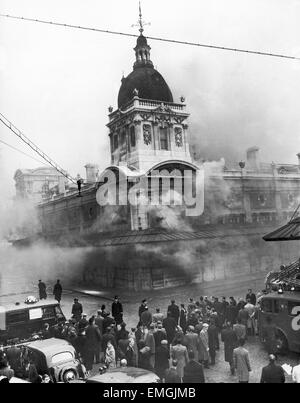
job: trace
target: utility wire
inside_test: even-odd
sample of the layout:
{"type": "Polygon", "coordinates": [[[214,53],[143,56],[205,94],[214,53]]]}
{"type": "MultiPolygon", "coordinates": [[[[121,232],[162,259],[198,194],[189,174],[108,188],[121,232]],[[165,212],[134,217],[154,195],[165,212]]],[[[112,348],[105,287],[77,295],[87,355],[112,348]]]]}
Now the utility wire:
{"type": "MultiPolygon", "coordinates": [[[[238,48],[229,47],[207,44],[193,42],[176,40],[158,37],[147,36],[148,39],[158,41],[200,47],[228,51],[266,56],[280,58],[295,60],[300,60],[300,57],[288,55],[269,52],[265,52],[253,50],[249,50],[238,48]]],[[[97,32],[130,37],[138,37],[139,35],[127,33],[96,28],[83,26],[43,20],[31,18],[16,16],[5,14],[0,13],[0,17],[13,19],[33,22],[68,28],[78,29],[97,32]]]]}
{"type": "Polygon", "coordinates": [[[49,164],[64,176],[68,179],[74,183],[76,183],[76,180],[70,175],[68,173],[46,154],[36,145],[10,121],[1,113],[0,114],[0,121],[7,127],[16,135],[26,144],[41,157],[49,164]]]}
{"type": "Polygon", "coordinates": [[[43,162],[28,154],[13,146],[7,143],[2,140],[0,140],[0,144],[1,143],[18,152],[36,161],[41,164],[46,165],[44,166],[48,166],[49,165],[44,162],[43,162]]]}

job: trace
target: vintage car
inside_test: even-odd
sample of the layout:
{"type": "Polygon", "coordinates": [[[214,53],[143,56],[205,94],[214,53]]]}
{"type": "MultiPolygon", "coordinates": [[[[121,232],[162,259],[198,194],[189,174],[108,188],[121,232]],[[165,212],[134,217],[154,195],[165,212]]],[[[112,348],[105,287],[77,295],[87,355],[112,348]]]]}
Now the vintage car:
{"type": "Polygon", "coordinates": [[[50,299],[40,301],[33,297],[27,297],[25,302],[3,305],[5,306],[0,306],[0,344],[9,344],[10,340],[14,340],[18,339],[20,341],[28,339],[32,334],[40,332],[43,328],[44,324],[47,323],[52,327],[60,323],[65,322],[66,319],[58,302],[50,299]]]}
{"type": "Polygon", "coordinates": [[[28,356],[36,366],[39,375],[48,374],[51,376],[54,382],[62,382],[66,383],[80,378],[83,379],[86,377],[86,370],[84,366],[77,357],[75,349],[68,341],[54,338],[43,340],[39,340],[27,343],[24,347],[26,348],[28,356]]]}
{"type": "Polygon", "coordinates": [[[112,383],[160,383],[160,378],[156,374],[150,371],[144,369],[133,367],[127,367],[123,368],[119,367],[119,368],[108,369],[107,371],[102,371],[100,373],[85,380],[85,383],[103,383],[107,384],[112,383]]]}

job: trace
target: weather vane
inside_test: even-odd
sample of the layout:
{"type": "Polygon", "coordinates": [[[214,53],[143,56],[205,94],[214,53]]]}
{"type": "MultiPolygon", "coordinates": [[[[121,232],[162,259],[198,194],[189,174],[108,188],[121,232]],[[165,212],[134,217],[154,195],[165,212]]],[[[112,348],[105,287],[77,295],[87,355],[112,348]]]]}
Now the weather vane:
{"type": "Polygon", "coordinates": [[[151,25],[151,23],[145,22],[142,18],[141,3],[139,0],[139,19],[137,23],[138,24],[134,24],[130,27],[134,27],[138,26],[139,28],[139,29],[141,36],[144,30],[144,26],[149,25],[151,25]]]}

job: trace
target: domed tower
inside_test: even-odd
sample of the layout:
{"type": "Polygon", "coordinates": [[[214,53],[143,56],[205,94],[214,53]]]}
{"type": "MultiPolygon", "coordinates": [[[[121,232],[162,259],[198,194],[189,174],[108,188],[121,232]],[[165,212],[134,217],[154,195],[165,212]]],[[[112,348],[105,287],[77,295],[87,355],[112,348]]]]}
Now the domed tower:
{"type": "Polygon", "coordinates": [[[111,165],[125,166],[129,168],[143,172],[149,171],[152,167],[166,160],[174,160],[191,161],[187,136],[187,125],[186,120],[189,115],[186,111],[183,97],[179,103],[174,103],[172,92],[163,77],[154,67],[150,57],[150,47],[143,33],[144,25],[140,11],[140,17],[139,21],[140,31],[134,50],[136,59],[133,66],[133,70],[127,77],[123,77],[118,96],[118,109],[109,108],[109,120],[108,124],[111,150],[111,165]]]}

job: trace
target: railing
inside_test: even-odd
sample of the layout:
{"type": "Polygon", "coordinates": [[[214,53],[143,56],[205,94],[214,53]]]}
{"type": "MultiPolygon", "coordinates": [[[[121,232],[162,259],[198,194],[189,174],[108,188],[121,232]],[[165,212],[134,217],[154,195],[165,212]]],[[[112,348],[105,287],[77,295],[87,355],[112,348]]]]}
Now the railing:
{"type": "MultiPolygon", "coordinates": [[[[150,109],[157,108],[163,104],[166,108],[170,108],[171,110],[176,111],[185,112],[186,106],[185,104],[181,103],[173,103],[165,102],[154,100],[149,100],[136,97],[135,97],[121,108],[121,113],[124,113],[128,111],[134,107],[139,108],[150,109]]],[[[120,113],[119,109],[109,114],[110,121],[114,120],[114,118],[120,113]]]]}

